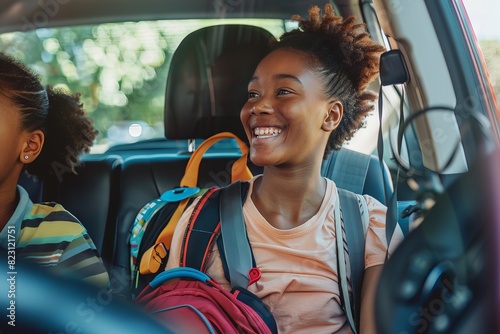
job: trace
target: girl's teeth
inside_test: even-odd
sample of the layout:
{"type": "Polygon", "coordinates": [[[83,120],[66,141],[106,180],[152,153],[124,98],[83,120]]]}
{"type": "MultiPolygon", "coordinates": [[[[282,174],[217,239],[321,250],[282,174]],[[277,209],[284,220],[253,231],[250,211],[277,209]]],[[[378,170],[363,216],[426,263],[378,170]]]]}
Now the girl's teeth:
{"type": "Polygon", "coordinates": [[[257,128],[254,130],[254,134],[258,137],[263,138],[271,137],[279,135],[282,131],[281,129],[275,128],[257,128]]]}

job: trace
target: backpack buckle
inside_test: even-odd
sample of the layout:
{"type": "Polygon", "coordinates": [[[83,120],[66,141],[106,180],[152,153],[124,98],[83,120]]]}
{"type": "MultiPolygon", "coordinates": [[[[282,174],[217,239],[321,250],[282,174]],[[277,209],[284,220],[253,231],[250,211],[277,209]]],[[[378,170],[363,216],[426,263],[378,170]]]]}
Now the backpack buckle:
{"type": "Polygon", "coordinates": [[[163,242],[156,244],[148,249],[143,255],[141,261],[139,270],[141,274],[153,274],[158,272],[163,265],[163,268],[166,264],[165,258],[167,260],[169,251],[164,244],[163,242]]]}

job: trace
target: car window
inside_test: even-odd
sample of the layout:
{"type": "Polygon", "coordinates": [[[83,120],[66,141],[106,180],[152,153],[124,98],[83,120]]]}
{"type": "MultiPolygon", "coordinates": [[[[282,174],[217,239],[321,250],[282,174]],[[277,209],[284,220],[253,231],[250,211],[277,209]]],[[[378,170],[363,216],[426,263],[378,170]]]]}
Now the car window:
{"type": "MultiPolygon", "coordinates": [[[[196,19],[192,20],[167,20],[111,23],[55,28],[41,28],[36,30],[15,32],[0,34],[0,48],[6,52],[13,55],[38,72],[43,83],[82,94],[82,100],[87,111],[99,133],[90,153],[102,153],[114,145],[131,143],[151,139],[164,138],[163,114],[166,79],[172,55],[182,39],[191,32],[209,25],[238,23],[259,26],[269,31],[276,37],[297,27],[297,23],[289,20],[269,19],[196,19]]],[[[371,153],[374,149],[378,126],[377,112],[373,112],[368,117],[366,122],[367,126],[358,131],[345,146],[358,152],[371,153]]]]}
{"type": "Polygon", "coordinates": [[[500,11],[500,2],[493,0],[462,0],[467,10],[468,16],[473,28],[483,54],[490,78],[491,83],[496,95],[497,101],[500,101],[500,23],[498,20],[498,14],[500,11]]]}
{"type": "MultiPolygon", "coordinates": [[[[206,26],[223,23],[222,21],[212,19],[198,20],[169,20],[113,23],[45,29],[43,28],[32,31],[0,34],[0,48],[6,52],[14,55],[39,73],[43,83],[59,88],[81,93],[85,108],[99,132],[92,153],[100,153],[114,145],[164,137],[163,115],[166,77],[173,52],[184,37],[191,32],[206,26]]],[[[273,19],[224,20],[224,23],[240,23],[260,26],[268,30],[275,36],[281,35],[288,26],[285,21],[273,19]]]]}

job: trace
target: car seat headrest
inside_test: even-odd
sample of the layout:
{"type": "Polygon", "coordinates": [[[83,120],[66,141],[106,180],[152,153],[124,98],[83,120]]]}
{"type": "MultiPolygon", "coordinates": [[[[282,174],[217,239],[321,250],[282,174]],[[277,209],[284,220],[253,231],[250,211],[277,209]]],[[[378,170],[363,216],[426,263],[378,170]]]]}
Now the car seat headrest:
{"type": "Polygon", "coordinates": [[[229,131],[246,141],[246,137],[239,117],[240,111],[247,99],[247,86],[259,61],[269,52],[271,42],[274,38],[270,32],[258,27],[243,25],[220,25],[203,28],[193,32],[185,37],[173,55],[167,79],[164,116],[165,130],[165,136],[169,139],[204,139],[220,132],[229,131]]]}

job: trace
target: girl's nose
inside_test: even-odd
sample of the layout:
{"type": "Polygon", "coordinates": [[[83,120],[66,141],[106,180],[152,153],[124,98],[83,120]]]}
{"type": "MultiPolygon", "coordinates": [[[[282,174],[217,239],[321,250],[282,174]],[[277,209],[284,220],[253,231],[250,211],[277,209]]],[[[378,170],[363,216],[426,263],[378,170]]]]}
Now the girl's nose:
{"type": "Polygon", "coordinates": [[[261,99],[260,101],[256,102],[252,108],[250,109],[251,113],[256,115],[263,114],[268,114],[273,112],[273,109],[271,105],[267,99],[261,99]]]}

